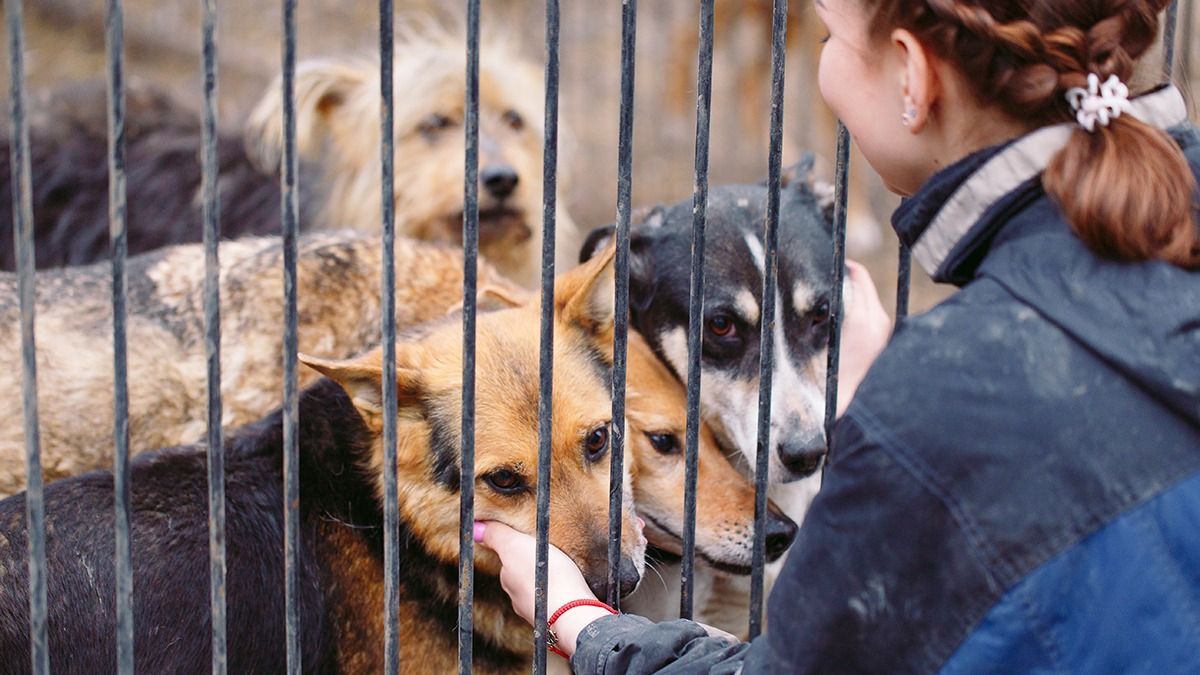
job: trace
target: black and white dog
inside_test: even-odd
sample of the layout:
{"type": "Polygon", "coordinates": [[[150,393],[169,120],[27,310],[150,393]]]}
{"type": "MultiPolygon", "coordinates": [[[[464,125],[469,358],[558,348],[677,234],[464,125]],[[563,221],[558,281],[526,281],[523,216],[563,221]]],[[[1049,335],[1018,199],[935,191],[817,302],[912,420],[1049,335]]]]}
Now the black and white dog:
{"type": "MultiPolygon", "coordinates": [[[[793,521],[801,522],[820,485],[819,469],[828,449],[824,433],[826,364],[831,310],[832,230],[832,188],[811,179],[812,157],[808,157],[785,171],[780,207],[777,290],[772,359],[771,453],[769,467],[770,496],[793,521]]],[[[765,184],[716,186],[709,191],[706,213],[705,283],[701,368],[701,414],[722,447],[740,458],[743,469],[752,474],[756,456],[762,296],[767,255],[762,238],[769,194],[765,184]]],[[[672,205],[655,207],[634,217],[630,237],[630,322],[682,382],[687,378],[687,341],[693,213],[691,198],[672,205]]],[[[749,579],[731,577],[700,567],[696,577],[696,620],[745,636],[749,579]]],[[[661,594],[651,587],[630,599],[633,611],[661,620],[675,617],[677,575],[668,572],[672,557],[656,551],[664,584],[661,594]]],[[[591,232],[580,255],[584,261],[602,249],[613,235],[612,225],[591,232]]],[[[781,566],[781,560],[766,567],[768,591],[781,566]]]]}
{"type": "MultiPolygon", "coordinates": [[[[811,181],[811,156],[787,170],[781,195],[772,384],[770,484],[800,481],[816,474],[825,455],[825,379],[831,305],[831,230],[829,190],[811,181]]],[[[753,467],[756,453],[762,296],[766,258],[762,237],[767,205],[767,187],[760,185],[717,186],[710,190],[707,204],[701,404],[702,414],[724,447],[739,450],[753,467]]],[[[692,199],[669,206],[652,208],[630,231],[630,322],[681,380],[686,380],[692,215],[692,199]]],[[[612,225],[592,231],[580,257],[586,260],[612,237],[612,225]]]]}

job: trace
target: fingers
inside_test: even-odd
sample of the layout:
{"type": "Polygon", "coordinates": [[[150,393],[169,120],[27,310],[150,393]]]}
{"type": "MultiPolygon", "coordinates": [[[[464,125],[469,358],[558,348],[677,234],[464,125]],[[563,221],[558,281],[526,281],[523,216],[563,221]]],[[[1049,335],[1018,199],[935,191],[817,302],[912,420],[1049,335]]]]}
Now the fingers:
{"type": "Polygon", "coordinates": [[[475,541],[492,550],[500,556],[502,560],[519,546],[532,544],[533,539],[527,535],[516,530],[500,522],[494,521],[476,521],[474,524],[473,537],[475,541]]]}

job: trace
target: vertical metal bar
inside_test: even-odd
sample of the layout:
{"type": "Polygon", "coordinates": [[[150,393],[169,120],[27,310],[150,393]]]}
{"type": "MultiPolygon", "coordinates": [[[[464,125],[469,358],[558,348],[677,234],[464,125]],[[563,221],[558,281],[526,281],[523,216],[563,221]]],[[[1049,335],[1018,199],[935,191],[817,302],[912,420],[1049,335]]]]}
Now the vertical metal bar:
{"type": "Polygon", "coordinates": [[[755,522],[749,614],[749,638],[754,639],[761,631],[764,582],[767,494],[770,450],[770,423],[773,365],[770,357],[774,352],[778,257],[778,230],[781,182],[782,140],[782,123],[784,108],[784,88],[785,46],[788,5],[787,0],[775,0],[772,30],[772,73],[767,216],[764,224],[765,264],[761,304],[762,310],[760,345],[758,408],[755,480],[755,522]]]}
{"type": "Polygon", "coordinates": [[[538,449],[534,634],[535,646],[533,671],[538,675],[545,675],[547,663],[547,618],[548,552],[551,457],[553,434],[552,422],[553,396],[552,388],[554,332],[553,327],[556,215],[559,84],[559,32],[560,16],[558,0],[546,0],[545,31],[546,50],[543,179],[543,216],[539,380],[539,444],[538,449]]]}
{"type": "Polygon", "coordinates": [[[475,348],[478,239],[478,131],[479,87],[479,0],[467,0],[467,58],[464,126],[465,140],[464,211],[463,234],[464,258],[463,307],[463,351],[460,489],[460,536],[458,644],[460,673],[471,673],[473,629],[473,581],[474,543],[473,539],[475,468],[475,348]]]}
{"type": "Polygon", "coordinates": [[[11,86],[10,95],[12,134],[10,157],[12,174],[14,239],[17,261],[23,368],[22,391],[26,456],[26,507],[29,566],[31,672],[40,675],[49,673],[43,486],[40,459],[40,443],[38,418],[34,321],[35,307],[33,218],[31,200],[31,175],[29,155],[29,133],[25,117],[22,0],[9,0],[4,4],[8,31],[11,86]]]}
{"type": "Polygon", "coordinates": [[[1192,61],[1196,45],[1195,29],[1196,25],[1196,19],[1194,11],[1195,4],[1194,0],[1184,0],[1182,8],[1182,31],[1181,38],[1182,50],[1179,57],[1178,81],[1185,83],[1190,83],[1192,75],[1192,61]]]}
{"type": "MultiPolygon", "coordinates": [[[[1167,10],[1163,36],[1164,46],[1164,78],[1170,79],[1174,66],[1176,43],[1176,34],[1179,4],[1179,0],[1172,0],[1167,10]]],[[[1188,50],[1191,46],[1185,43],[1184,49],[1188,50]]]]}
{"type": "Polygon", "coordinates": [[[203,98],[202,123],[202,210],[205,257],[204,293],[207,406],[207,442],[209,530],[211,643],[212,647],[211,666],[214,675],[223,675],[227,672],[225,498],[220,353],[219,257],[218,244],[220,237],[217,138],[216,0],[204,0],[202,35],[203,98]]]}
{"type": "Polygon", "coordinates": [[[287,648],[287,670],[290,675],[299,675],[302,669],[300,646],[299,603],[297,595],[299,516],[298,444],[297,315],[296,276],[298,236],[298,203],[297,184],[298,162],[296,146],[295,93],[296,29],[295,14],[296,0],[283,0],[283,63],[282,67],[284,140],[282,168],[282,224],[284,255],[284,296],[285,315],[284,338],[284,466],[285,498],[285,584],[287,648]]]}
{"type": "Polygon", "coordinates": [[[383,349],[384,463],[385,511],[384,556],[384,603],[385,635],[384,672],[393,675],[399,672],[399,529],[396,455],[397,437],[396,347],[394,229],[394,164],[393,31],[394,17],[392,0],[379,0],[380,91],[381,95],[381,190],[382,218],[381,341],[383,349]]]}
{"type": "Polygon", "coordinates": [[[124,135],[125,100],[123,50],[123,14],[120,0],[108,0],[106,14],[108,137],[109,202],[110,247],[112,271],[113,351],[114,386],[113,394],[114,416],[113,441],[115,573],[117,623],[116,645],[117,671],[126,675],[133,672],[133,632],[132,577],[130,532],[129,411],[128,400],[126,323],[127,319],[126,290],[127,229],[126,224],[126,145],[124,135]]]}
{"type": "Polygon", "coordinates": [[[896,301],[895,316],[897,322],[907,316],[909,311],[909,302],[911,279],[911,249],[901,241],[899,245],[896,301]]]}
{"type": "Polygon", "coordinates": [[[680,605],[681,618],[691,619],[693,611],[693,602],[696,514],[696,494],[701,374],[701,359],[703,315],[705,222],[708,186],[709,123],[711,106],[714,0],[702,0],[700,16],[700,49],[698,66],[694,196],[689,311],[684,516],[681,569],[682,583],[680,605]]]}
{"type": "Polygon", "coordinates": [[[624,0],[622,11],[621,76],[621,98],[619,120],[616,227],[614,354],[612,376],[612,428],[611,435],[608,572],[608,604],[619,609],[620,596],[619,575],[621,551],[624,474],[626,375],[627,365],[629,286],[629,230],[631,214],[631,189],[637,1],[624,0]]]}
{"type": "MultiPolygon", "coordinates": [[[[845,245],[847,205],[847,188],[849,165],[849,149],[850,139],[846,127],[839,121],[837,128],[836,164],[835,177],[835,206],[834,210],[832,282],[833,309],[831,317],[827,368],[825,430],[826,440],[830,443],[837,402],[837,382],[840,353],[840,333],[844,313],[843,300],[843,284],[845,269],[845,245]]],[[[822,474],[828,464],[827,460],[822,466],[822,474]]]]}

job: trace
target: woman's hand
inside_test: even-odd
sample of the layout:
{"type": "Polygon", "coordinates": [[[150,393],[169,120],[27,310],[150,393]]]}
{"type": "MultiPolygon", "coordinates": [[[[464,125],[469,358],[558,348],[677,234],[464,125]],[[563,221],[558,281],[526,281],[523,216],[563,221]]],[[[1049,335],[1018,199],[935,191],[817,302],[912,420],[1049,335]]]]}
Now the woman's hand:
{"type": "MultiPolygon", "coordinates": [[[[495,552],[501,560],[500,584],[512,601],[514,611],[532,625],[534,618],[536,551],[534,538],[495,521],[475,522],[474,539],[495,552]]],[[[568,602],[579,599],[596,599],[579,569],[571,559],[557,547],[549,545],[547,609],[549,615],[568,602]]],[[[570,609],[559,618],[553,629],[559,640],[558,647],[569,655],[574,653],[578,634],[589,623],[610,613],[599,607],[583,606],[570,609]]]]}
{"type": "Polygon", "coordinates": [[[838,376],[838,397],[836,414],[839,418],[845,411],[870,367],[887,344],[892,330],[892,321],[882,306],[876,289],[867,269],[857,262],[846,260],[848,288],[844,298],[844,316],[841,332],[841,346],[838,376]]]}

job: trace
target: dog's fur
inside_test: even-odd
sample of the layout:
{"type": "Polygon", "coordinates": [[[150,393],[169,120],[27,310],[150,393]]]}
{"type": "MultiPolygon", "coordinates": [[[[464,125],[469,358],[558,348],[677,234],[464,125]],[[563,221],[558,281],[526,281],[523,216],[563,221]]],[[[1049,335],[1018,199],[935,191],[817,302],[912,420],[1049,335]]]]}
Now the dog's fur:
{"type": "MultiPolygon", "coordinates": [[[[465,156],[462,124],[466,65],[461,41],[444,28],[406,23],[395,51],[395,208],[397,232],[420,239],[461,244],[465,156]]],[[[301,62],[296,73],[297,148],[300,156],[300,224],[304,230],[349,228],[378,233],[381,225],[379,66],[374,61],[342,59],[301,62]]],[[[539,70],[500,37],[484,43],[480,72],[479,145],[480,251],[509,277],[526,285],[535,284],[540,264],[543,86],[539,70]]],[[[83,264],[109,257],[107,108],[103,83],[94,82],[61,89],[31,107],[31,160],[36,259],[39,268],[83,264]]],[[[184,107],[153,87],[133,80],[127,92],[126,143],[128,246],[133,254],[176,243],[197,242],[202,238],[199,112],[184,107]]],[[[217,137],[221,229],[226,238],[280,233],[279,167],[282,141],[282,91],[277,79],[251,115],[243,138],[222,131],[217,137]]],[[[0,151],[0,269],[14,270],[9,139],[4,137],[0,151]]],[[[583,236],[560,205],[557,234],[564,262],[573,260],[583,236]]]]}
{"type": "MultiPolygon", "coordinates": [[[[303,358],[338,383],[322,380],[302,394],[300,411],[301,537],[298,593],[303,666],[307,672],[376,673],[382,660],[383,602],[381,483],[382,461],[381,356],[378,350],[348,362],[303,358]]],[[[457,573],[459,518],[458,456],[462,358],[461,321],[448,318],[402,337],[397,346],[398,435],[397,464],[401,528],[401,661],[406,672],[448,672],[456,666],[457,573]]],[[[132,502],[136,667],[145,672],[206,672],[209,658],[206,468],[202,449],[192,446],[145,454],[134,461],[132,502]]],[[[608,465],[606,448],[587,445],[593,431],[607,428],[607,368],[600,346],[611,339],[613,302],[602,277],[611,271],[611,254],[559,279],[555,296],[555,378],[550,541],[574,559],[597,594],[606,591],[608,465]]],[[[237,432],[227,444],[227,500],[229,665],[232,672],[279,672],[284,670],[282,420],[279,411],[237,432]]],[[[526,533],[534,530],[537,436],[538,305],[534,303],[478,316],[477,389],[481,402],[476,411],[476,518],[502,521],[526,533]],[[502,470],[517,475],[525,488],[503,491],[495,486],[502,470]]],[[[115,619],[112,568],[112,496],[109,475],[97,472],[51,484],[46,492],[51,663],[60,672],[92,672],[112,668],[115,619]]],[[[489,550],[476,550],[474,660],[478,672],[525,672],[533,648],[529,627],[512,613],[498,581],[499,561],[489,550]]],[[[0,663],[29,663],[24,499],[17,497],[0,502],[0,663]]],[[[630,509],[623,514],[621,587],[627,593],[641,576],[644,543],[630,509]]]]}
{"type": "MultiPolygon", "coordinates": [[[[39,362],[38,389],[43,469],[50,480],[108,466],[111,458],[113,410],[111,271],[106,263],[43,272],[37,277],[36,334],[39,362]]],[[[130,258],[128,265],[128,365],[131,448],[133,452],[200,441],[206,431],[206,376],[203,317],[203,249],[198,245],[180,245],[130,258]]],[[[223,426],[234,427],[256,420],[282,401],[283,251],[279,238],[255,238],[224,243],[221,248],[221,289],[223,426]]],[[[379,238],[350,231],[302,235],[299,246],[297,286],[300,350],[345,359],[379,343],[380,330],[380,247],[379,238]]],[[[402,328],[440,317],[462,302],[463,256],[459,249],[397,238],[395,246],[397,325],[402,328]]],[[[15,274],[0,273],[0,398],[14,402],[21,401],[20,338],[15,274]]],[[[19,405],[0,421],[0,495],[11,494],[24,487],[24,434],[19,405]]],[[[480,291],[516,294],[523,292],[482,262],[479,267],[480,291]]],[[[315,373],[301,369],[301,386],[316,380],[315,373]]]]}
{"type": "MultiPolygon", "coordinates": [[[[686,394],[684,388],[637,333],[630,332],[628,346],[629,387],[626,406],[629,448],[633,457],[634,496],[638,514],[646,520],[645,535],[652,549],[649,554],[659,578],[647,580],[621,607],[626,610],[658,621],[678,617],[679,571],[676,563],[682,543],[685,459],[686,394]]],[[[695,569],[696,620],[736,634],[745,634],[749,604],[735,602],[725,590],[732,580],[750,573],[753,545],[755,487],[724,457],[707,425],[701,423],[697,467],[696,555],[699,563],[695,569]]],[[[797,530],[796,524],[769,501],[766,524],[766,559],[774,561],[788,548],[797,530]]]]}
{"type": "MultiPolygon", "coordinates": [[[[421,239],[461,243],[464,184],[464,103],[466,55],[462,38],[440,29],[401,30],[406,37],[397,42],[394,65],[395,205],[398,231],[421,239]]],[[[482,44],[479,71],[479,231],[481,251],[507,276],[529,287],[537,283],[541,248],[542,168],[544,86],[540,69],[521,57],[511,40],[495,34],[482,44]]],[[[302,158],[319,158],[322,196],[317,222],[372,231],[379,230],[381,190],[379,65],[372,60],[332,60],[301,63],[296,72],[297,149],[302,158]]],[[[248,150],[257,163],[269,171],[278,168],[282,141],[282,89],[278,79],[251,114],[247,127],[248,150]]],[[[565,270],[576,254],[583,236],[560,205],[557,215],[556,244],[565,270]]]]}
{"type": "MultiPolygon", "coordinates": [[[[39,269],[84,264],[109,258],[107,111],[104,84],[94,81],[67,86],[42,95],[31,106],[30,132],[31,194],[36,263],[39,269]]],[[[127,89],[125,121],[128,249],[132,255],[172,244],[202,240],[200,138],[199,113],[181,106],[162,91],[135,79],[127,89]]],[[[254,234],[278,234],[280,230],[280,195],[277,177],[260,172],[248,161],[239,135],[220,134],[217,138],[218,163],[220,167],[220,223],[223,236],[231,238],[254,234]]],[[[10,271],[16,269],[9,137],[0,138],[0,269],[10,271]]],[[[307,212],[312,190],[301,190],[302,214],[307,212]]]]}

